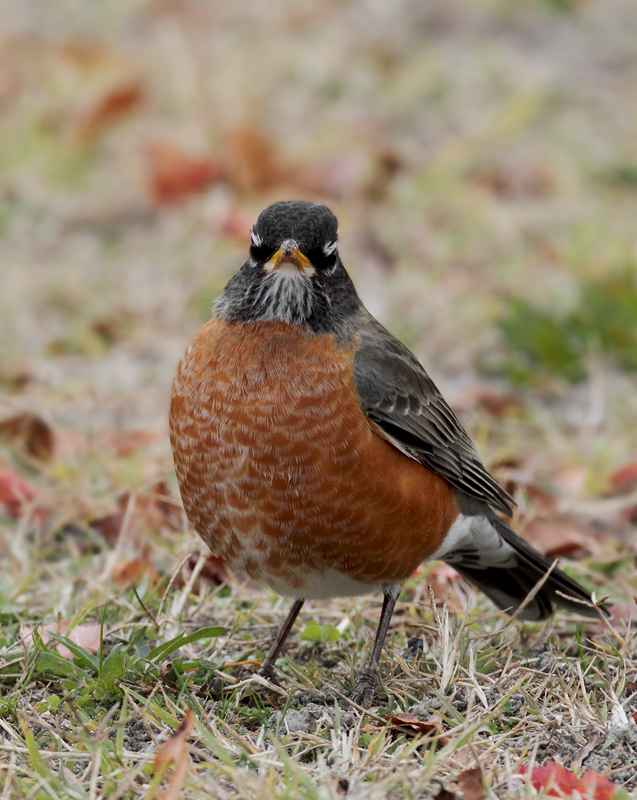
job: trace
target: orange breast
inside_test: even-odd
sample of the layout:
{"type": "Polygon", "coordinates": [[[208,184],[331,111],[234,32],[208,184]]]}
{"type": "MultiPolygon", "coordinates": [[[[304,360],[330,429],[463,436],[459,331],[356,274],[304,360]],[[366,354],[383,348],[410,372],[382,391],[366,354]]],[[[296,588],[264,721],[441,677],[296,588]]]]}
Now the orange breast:
{"type": "MultiPolygon", "coordinates": [[[[375,434],[372,425],[361,410],[352,372],[353,349],[339,345],[331,335],[310,336],[302,328],[277,322],[231,323],[213,320],[201,330],[179,366],[172,397],[170,423],[177,476],[188,518],[210,548],[237,570],[266,581],[283,593],[302,596],[309,575],[340,574],[355,582],[377,586],[403,580],[439,546],[458,513],[458,504],[448,484],[375,434]]],[[[359,593],[336,588],[333,594],[359,593]]]]}

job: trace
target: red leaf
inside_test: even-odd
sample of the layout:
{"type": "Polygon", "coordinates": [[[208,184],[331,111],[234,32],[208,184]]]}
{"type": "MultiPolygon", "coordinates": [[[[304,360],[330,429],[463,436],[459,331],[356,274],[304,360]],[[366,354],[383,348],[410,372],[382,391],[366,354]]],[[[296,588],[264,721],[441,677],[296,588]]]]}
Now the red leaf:
{"type": "MultiPolygon", "coordinates": [[[[548,761],[545,765],[534,767],[531,773],[531,782],[536,790],[546,790],[547,796],[556,797],[573,797],[574,793],[578,791],[580,797],[586,797],[595,800],[612,800],[617,786],[590,769],[580,777],[556,762],[548,761]]],[[[524,775],[528,773],[528,767],[521,767],[520,774],[524,775]]]]}
{"type": "Polygon", "coordinates": [[[77,121],[75,129],[75,140],[82,145],[90,144],[102,133],[105,128],[136,110],[142,103],[144,96],[143,86],[137,81],[132,81],[114,87],[83,113],[77,121]]]}
{"type": "Polygon", "coordinates": [[[219,161],[207,156],[196,157],[186,154],[175,145],[165,142],[155,142],[148,149],[148,168],[151,194],[157,203],[167,205],[179,203],[192,194],[201,192],[211,184],[225,178],[225,169],[219,161]]]}
{"type": "MultiPolygon", "coordinates": [[[[31,484],[10,468],[0,468],[0,504],[5,506],[9,514],[15,518],[22,516],[27,512],[26,506],[36,497],[38,490],[31,484]]],[[[38,511],[34,516],[42,518],[42,512],[38,511]]]]}
{"type": "Polygon", "coordinates": [[[167,771],[168,766],[173,765],[173,772],[168,778],[168,787],[157,794],[158,800],[178,800],[189,765],[189,751],[187,738],[194,725],[195,720],[192,710],[187,709],[182,723],[177,731],[158,748],[154,763],[154,769],[167,771]]]}
{"type": "Polygon", "coordinates": [[[620,492],[626,492],[637,486],[637,461],[633,461],[628,463],[614,471],[610,478],[610,484],[613,490],[620,492]]]}

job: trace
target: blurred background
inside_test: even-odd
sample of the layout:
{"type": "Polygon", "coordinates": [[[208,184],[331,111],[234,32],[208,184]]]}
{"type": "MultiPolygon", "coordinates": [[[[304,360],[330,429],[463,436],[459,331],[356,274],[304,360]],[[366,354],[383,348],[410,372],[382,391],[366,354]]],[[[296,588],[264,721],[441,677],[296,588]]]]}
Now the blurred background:
{"type": "Polygon", "coordinates": [[[585,556],[608,577],[622,558],[628,598],[632,595],[637,515],[637,7],[632,0],[448,0],[441,2],[354,0],[204,2],[200,0],[115,0],[91,3],[30,1],[0,5],[0,501],[4,507],[4,595],[8,605],[33,611],[68,610],[94,589],[85,584],[87,572],[124,583],[150,570],[161,574],[196,541],[182,535],[167,435],[167,407],[176,364],[224,285],[245,259],[251,225],[261,208],[279,199],[309,199],[328,204],[339,216],[342,257],[370,311],[416,352],[475,438],[486,463],[520,501],[518,528],[541,549],[554,555],[585,556]],[[124,544],[118,536],[126,516],[129,534],[124,544]]]}

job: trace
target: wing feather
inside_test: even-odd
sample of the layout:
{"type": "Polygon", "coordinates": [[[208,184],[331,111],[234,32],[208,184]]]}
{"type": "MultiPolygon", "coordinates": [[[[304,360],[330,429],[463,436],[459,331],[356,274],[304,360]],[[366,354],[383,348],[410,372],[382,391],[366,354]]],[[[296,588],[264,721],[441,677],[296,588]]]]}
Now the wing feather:
{"type": "Polygon", "coordinates": [[[361,402],[366,415],[427,468],[444,477],[452,486],[469,496],[482,501],[505,514],[511,514],[514,501],[486,470],[473,444],[455,415],[423,368],[409,350],[369,314],[359,330],[360,341],[354,364],[354,375],[361,402]]]}

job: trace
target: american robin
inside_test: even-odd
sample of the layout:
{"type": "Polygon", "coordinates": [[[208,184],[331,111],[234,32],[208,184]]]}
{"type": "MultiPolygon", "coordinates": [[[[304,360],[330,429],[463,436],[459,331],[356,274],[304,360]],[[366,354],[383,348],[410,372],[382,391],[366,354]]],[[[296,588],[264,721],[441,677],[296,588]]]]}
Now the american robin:
{"type": "Polygon", "coordinates": [[[585,614],[595,614],[589,593],[513,532],[494,512],[510,515],[514,501],[487,471],[464,429],[416,358],[366,310],[338,254],[337,219],[329,208],[304,201],[278,202],[261,212],[252,230],[249,257],[216,301],[212,318],[200,331],[178,367],[171,401],[170,426],[176,472],[187,517],[211,550],[234,568],[296,600],[260,669],[268,677],[305,599],[360,595],[382,589],[384,602],[369,664],[358,678],[351,697],[365,704],[371,702],[381,650],[402,584],[424,560],[442,559],[477,586],[499,607],[513,613],[526,600],[521,619],[542,620],[558,605],[585,614]]]}

